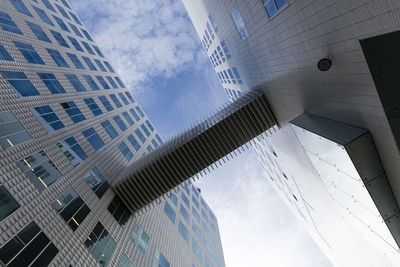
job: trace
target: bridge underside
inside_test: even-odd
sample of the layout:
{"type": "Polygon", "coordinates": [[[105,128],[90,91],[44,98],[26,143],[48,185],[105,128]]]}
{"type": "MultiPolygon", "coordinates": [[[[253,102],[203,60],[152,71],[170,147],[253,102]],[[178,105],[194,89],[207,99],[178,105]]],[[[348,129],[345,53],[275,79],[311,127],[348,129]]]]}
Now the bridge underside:
{"type": "Polygon", "coordinates": [[[245,144],[277,124],[264,94],[258,91],[252,91],[242,97],[235,102],[228,105],[207,119],[183,133],[168,141],[158,148],[130,165],[118,176],[114,186],[115,191],[128,208],[134,213],[147,206],[171,190],[220,160],[245,144]]]}

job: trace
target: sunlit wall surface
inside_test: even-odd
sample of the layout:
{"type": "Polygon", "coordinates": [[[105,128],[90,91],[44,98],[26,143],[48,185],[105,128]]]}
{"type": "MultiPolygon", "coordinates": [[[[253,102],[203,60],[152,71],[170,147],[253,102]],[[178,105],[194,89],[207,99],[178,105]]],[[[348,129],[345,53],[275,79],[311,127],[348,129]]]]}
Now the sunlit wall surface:
{"type": "Polygon", "coordinates": [[[263,90],[281,127],[270,131],[267,140],[256,140],[255,150],[268,180],[288,205],[305,225],[318,244],[336,266],[396,266],[400,262],[396,246],[375,210],[360,206],[372,204],[365,190],[360,190],[356,177],[353,186],[347,193],[357,198],[359,202],[347,203],[348,207],[340,207],[337,200],[332,199],[332,189],[337,196],[345,193],[332,186],[328,187],[326,183],[337,175],[337,169],[331,168],[335,173],[331,175],[317,171],[292,128],[287,123],[305,111],[369,130],[395,198],[400,200],[400,184],[397,178],[400,171],[400,155],[372,77],[360,45],[360,40],[400,29],[400,1],[351,1],[338,0],[326,1],[285,0],[218,1],[206,0],[182,0],[185,6],[221,83],[230,101],[234,101],[241,93],[254,87],[263,90]],[[333,60],[333,67],[327,72],[318,71],[317,60],[328,56],[333,60]],[[354,222],[367,224],[360,228],[354,229],[354,222]],[[365,236],[369,225],[374,230],[365,236]],[[350,215],[349,210],[361,213],[350,215]],[[356,217],[362,219],[357,222],[356,217]],[[341,214],[346,210],[346,215],[341,214]]]}

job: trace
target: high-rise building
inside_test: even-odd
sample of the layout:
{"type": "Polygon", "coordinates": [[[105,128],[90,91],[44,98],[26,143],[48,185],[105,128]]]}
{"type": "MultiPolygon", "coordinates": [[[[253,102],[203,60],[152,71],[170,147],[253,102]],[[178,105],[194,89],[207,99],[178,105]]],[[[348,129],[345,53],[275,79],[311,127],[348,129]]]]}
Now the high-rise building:
{"type": "Polygon", "coordinates": [[[132,214],[110,187],[111,180],[126,166],[162,144],[161,138],[143,111],[125,86],[66,0],[1,0],[0,7],[0,171],[0,266],[11,266],[183,266],[225,266],[219,234],[217,219],[196,188],[189,184],[173,191],[167,198],[160,199],[154,207],[139,214],[132,214]]]}
{"type": "Polygon", "coordinates": [[[268,138],[257,140],[253,147],[264,170],[266,178],[308,230],[313,238],[335,266],[399,266],[400,216],[398,202],[400,198],[399,176],[400,172],[400,139],[398,121],[398,75],[395,63],[399,58],[400,2],[395,0],[383,1],[357,1],[333,0],[320,1],[302,0],[249,0],[245,1],[183,0],[185,6],[210,60],[230,100],[234,101],[246,91],[255,88],[263,91],[279,124],[268,132],[268,138]]]}

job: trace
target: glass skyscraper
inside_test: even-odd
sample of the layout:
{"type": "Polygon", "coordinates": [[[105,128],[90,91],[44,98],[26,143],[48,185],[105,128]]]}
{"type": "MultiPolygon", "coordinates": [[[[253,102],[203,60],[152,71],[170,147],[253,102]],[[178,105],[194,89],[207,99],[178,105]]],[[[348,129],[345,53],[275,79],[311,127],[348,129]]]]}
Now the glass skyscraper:
{"type": "Polygon", "coordinates": [[[131,214],[111,188],[112,182],[124,167],[161,145],[162,140],[150,121],[103,54],[66,0],[2,0],[0,6],[0,158],[0,265],[11,266],[124,266],[225,266],[216,217],[195,187],[189,183],[183,187],[174,189],[165,200],[159,200],[157,205],[139,214],[131,214]]]}

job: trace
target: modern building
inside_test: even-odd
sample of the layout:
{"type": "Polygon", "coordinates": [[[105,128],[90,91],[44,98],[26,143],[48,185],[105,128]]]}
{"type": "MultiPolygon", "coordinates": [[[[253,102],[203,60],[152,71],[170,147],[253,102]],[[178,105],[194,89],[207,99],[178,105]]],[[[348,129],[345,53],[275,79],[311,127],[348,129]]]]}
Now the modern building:
{"type": "Polygon", "coordinates": [[[210,60],[230,100],[234,101],[249,89],[256,88],[263,91],[279,124],[268,132],[268,138],[255,141],[254,149],[269,181],[310,233],[313,238],[335,266],[399,266],[400,222],[399,210],[400,192],[399,176],[400,172],[400,139],[398,121],[398,75],[395,63],[399,59],[400,1],[358,0],[354,1],[334,0],[317,1],[307,0],[248,0],[244,1],[182,0],[185,6],[210,60]]]}
{"type": "Polygon", "coordinates": [[[158,147],[163,142],[148,118],[125,86],[66,0],[2,0],[0,6],[0,170],[0,266],[7,266],[178,266],[225,266],[219,234],[217,219],[196,188],[189,183],[180,189],[176,188],[153,207],[140,214],[132,214],[110,187],[111,179],[131,163],[158,147]]]}

